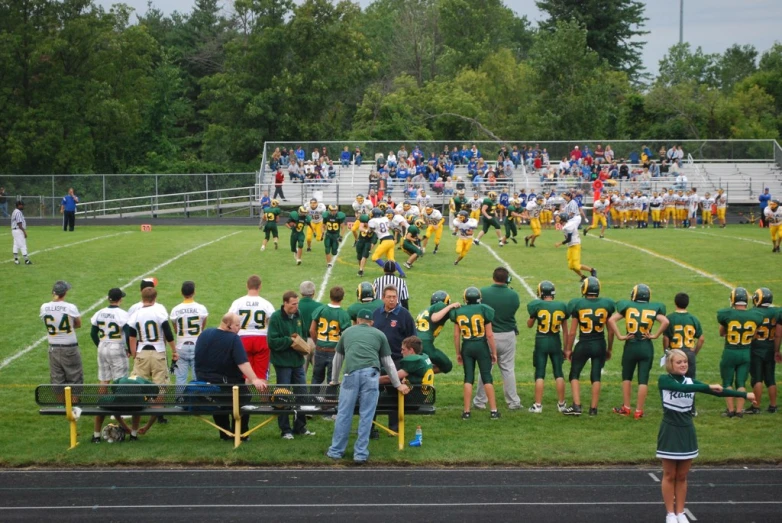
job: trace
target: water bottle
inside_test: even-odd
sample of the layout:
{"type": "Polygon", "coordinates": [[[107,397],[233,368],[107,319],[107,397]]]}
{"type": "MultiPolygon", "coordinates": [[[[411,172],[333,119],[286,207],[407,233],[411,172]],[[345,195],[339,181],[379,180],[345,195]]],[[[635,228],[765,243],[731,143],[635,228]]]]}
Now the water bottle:
{"type": "Polygon", "coordinates": [[[420,425],[416,427],[415,438],[411,441],[409,445],[412,447],[418,447],[422,446],[422,430],[420,425]]]}

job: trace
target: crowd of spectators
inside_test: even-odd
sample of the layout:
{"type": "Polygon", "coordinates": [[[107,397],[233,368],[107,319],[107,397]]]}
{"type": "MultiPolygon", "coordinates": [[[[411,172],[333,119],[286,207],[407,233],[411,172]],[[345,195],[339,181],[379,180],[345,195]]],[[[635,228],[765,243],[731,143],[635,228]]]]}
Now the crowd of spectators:
{"type": "Polygon", "coordinates": [[[446,144],[439,153],[434,151],[426,152],[416,145],[409,152],[404,144],[397,151],[379,152],[367,159],[359,146],[352,151],[345,145],[337,158],[333,158],[327,146],[313,148],[308,156],[302,145],[289,151],[284,147],[277,147],[272,154],[269,164],[272,169],[287,169],[289,180],[295,183],[328,183],[338,177],[338,165],[344,168],[372,162],[368,189],[380,199],[394,192],[402,192],[402,198],[414,198],[422,188],[436,195],[450,195],[459,190],[484,194],[490,191],[498,191],[510,185],[515,171],[523,165],[530,174],[537,175],[544,186],[559,187],[589,186],[598,180],[605,185],[612,185],[620,181],[638,182],[641,187],[650,185],[652,179],[664,176],[677,176],[684,160],[682,145],[662,146],[656,156],[646,144],[639,150],[631,150],[626,157],[617,157],[610,145],[597,144],[593,149],[588,145],[576,146],[558,162],[552,162],[547,147],[526,145],[500,146],[495,154],[484,154],[475,144],[450,147],[446,144]]]}

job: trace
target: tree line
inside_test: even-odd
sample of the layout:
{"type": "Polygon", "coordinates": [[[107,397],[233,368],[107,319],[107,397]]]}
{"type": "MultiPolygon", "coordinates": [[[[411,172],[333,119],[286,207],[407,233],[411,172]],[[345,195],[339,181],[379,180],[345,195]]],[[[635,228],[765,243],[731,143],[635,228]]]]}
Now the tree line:
{"type": "Polygon", "coordinates": [[[191,12],[166,15],[151,2],[142,14],[120,3],[107,10],[89,0],[17,0],[0,4],[0,174],[237,172],[257,170],[264,141],[297,140],[486,140],[609,138],[634,139],[778,138],[782,125],[782,44],[763,50],[733,44],[721,54],[707,54],[686,44],[673,46],[654,71],[644,70],[640,59],[645,33],[644,4],[631,0],[545,0],[537,3],[547,17],[538,27],[499,0],[377,0],[364,9],[348,1],[310,0],[197,0],[191,12]]]}

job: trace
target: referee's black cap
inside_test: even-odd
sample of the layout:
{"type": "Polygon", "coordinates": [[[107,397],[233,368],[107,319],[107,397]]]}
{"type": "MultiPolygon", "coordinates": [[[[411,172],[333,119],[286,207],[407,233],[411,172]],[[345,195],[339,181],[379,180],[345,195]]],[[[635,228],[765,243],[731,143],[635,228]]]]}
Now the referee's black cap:
{"type": "Polygon", "coordinates": [[[396,270],[396,266],[395,262],[388,260],[390,261],[386,261],[383,267],[385,273],[391,274],[395,272],[396,270]]]}
{"type": "Polygon", "coordinates": [[[23,200],[17,200],[15,205],[17,206],[15,207],[23,207],[25,204],[23,200]]]}

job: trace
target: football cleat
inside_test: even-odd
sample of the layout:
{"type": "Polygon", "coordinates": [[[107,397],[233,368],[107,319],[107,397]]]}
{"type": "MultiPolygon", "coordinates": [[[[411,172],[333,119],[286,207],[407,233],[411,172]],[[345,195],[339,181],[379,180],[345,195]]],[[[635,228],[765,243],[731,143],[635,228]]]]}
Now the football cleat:
{"type": "Polygon", "coordinates": [[[533,404],[532,406],[528,408],[528,411],[531,413],[542,413],[542,405],[538,404],[533,404]]]}
{"type": "Polygon", "coordinates": [[[636,420],[640,419],[644,417],[644,412],[641,410],[635,410],[634,415],[634,419],[636,420]]]}
{"type": "Polygon", "coordinates": [[[464,301],[468,304],[476,304],[481,302],[482,296],[481,291],[476,287],[472,286],[465,289],[464,294],[464,301]]]}
{"type": "Polygon", "coordinates": [[[545,297],[554,297],[556,293],[554,284],[551,281],[545,280],[539,283],[537,287],[537,296],[541,299],[545,297]]]}
{"type": "Polygon", "coordinates": [[[647,284],[638,284],[632,288],[630,297],[631,301],[638,302],[649,302],[651,295],[651,291],[647,284]]]}
{"type": "Polygon", "coordinates": [[[31,260],[27,259],[25,259],[25,265],[32,265],[32,264],[31,260]]]}
{"type": "Polygon", "coordinates": [[[463,412],[462,415],[462,420],[469,420],[471,417],[471,413],[469,412],[463,412]]]}
{"type": "Polygon", "coordinates": [[[624,406],[618,407],[614,407],[613,410],[614,413],[617,414],[624,416],[628,416],[631,414],[631,410],[629,407],[622,405],[624,406]]]}
{"type": "Polygon", "coordinates": [[[567,407],[566,401],[565,403],[564,401],[561,403],[558,402],[557,407],[558,411],[560,412],[564,412],[564,411],[567,407]]]}
{"type": "Polygon", "coordinates": [[[499,412],[495,410],[490,412],[490,420],[499,420],[501,416],[499,412]]]}
{"type": "Polygon", "coordinates": [[[568,407],[561,411],[564,415],[573,416],[580,416],[582,413],[582,407],[579,405],[572,405],[568,407]]]}

